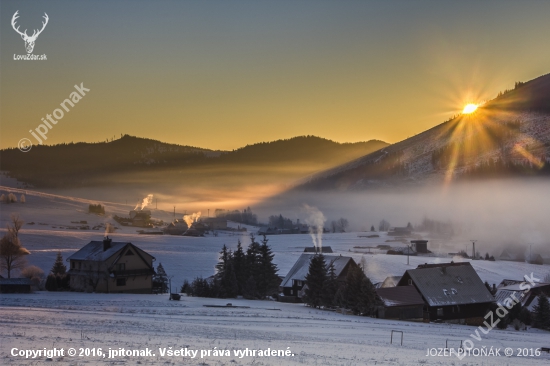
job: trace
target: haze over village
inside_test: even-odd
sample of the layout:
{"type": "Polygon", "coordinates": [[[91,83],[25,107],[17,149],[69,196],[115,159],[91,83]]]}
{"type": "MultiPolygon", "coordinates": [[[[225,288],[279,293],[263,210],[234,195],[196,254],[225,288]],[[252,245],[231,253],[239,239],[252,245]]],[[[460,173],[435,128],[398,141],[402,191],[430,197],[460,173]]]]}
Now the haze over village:
{"type": "Polygon", "coordinates": [[[152,364],[235,365],[546,365],[550,359],[550,202],[548,194],[550,171],[550,50],[541,46],[550,30],[546,18],[550,8],[545,2],[468,4],[416,2],[264,3],[141,2],[138,6],[122,0],[109,3],[65,2],[42,4],[17,1],[2,2],[0,201],[0,356],[4,365],[152,364]]]}

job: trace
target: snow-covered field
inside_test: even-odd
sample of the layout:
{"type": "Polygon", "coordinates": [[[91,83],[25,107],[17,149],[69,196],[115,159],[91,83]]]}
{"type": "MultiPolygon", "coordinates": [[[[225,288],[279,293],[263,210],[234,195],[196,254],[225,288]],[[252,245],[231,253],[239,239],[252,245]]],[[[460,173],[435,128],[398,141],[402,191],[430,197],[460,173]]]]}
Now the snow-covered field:
{"type": "MultiPolygon", "coordinates": [[[[287,304],[268,301],[226,300],[182,297],[182,301],[169,301],[166,295],[96,294],[38,292],[33,294],[3,294],[0,300],[1,364],[12,365],[42,364],[46,358],[27,360],[10,356],[11,349],[70,348],[103,348],[152,349],[156,356],[147,358],[129,357],[106,359],[95,357],[65,357],[57,362],[68,365],[123,364],[192,364],[215,365],[229,364],[280,365],[308,364],[319,365],[410,365],[414,364],[483,365],[548,365],[550,355],[544,354],[538,357],[470,357],[466,358],[426,356],[427,348],[443,348],[446,340],[464,340],[477,328],[466,326],[391,321],[352,316],[311,309],[299,304],[287,304]],[[158,349],[167,347],[201,350],[231,350],[231,356],[197,358],[161,357],[158,349]],[[292,350],[293,357],[237,357],[233,350],[255,349],[292,350]],[[391,329],[404,332],[404,346],[390,344],[391,329]],[[215,304],[224,305],[228,303],[251,308],[207,308],[202,305],[215,304]]],[[[1,204],[0,225],[5,228],[11,213],[17,213],[26,222],[20,234],[23,245],[31,251],[27,261],[49,272],[58,250],[66,258],[89,242],[103,238],[103,231],[69,228],[81,226],[71,222],[84,221],[91,227],[113,221],[109,214],[127,215],[130,206],[106,202],[107,218],[86,213],[89,201],[76,198],[47,195],[26,191],[26,203],[1,204]]],[[[139,235],[136,228],[122,227],[110,236],[116,241],[130,241],[154,256],[172,278],[173,291],[179,289],[184,279],[212,276],[222,244],[235,249],[239,238],[245,247],[250,243],[247,235],[227,233],[199,238],[175,236],[139,235]]],[[[351,255],[358,263],[364,255],[367,265],[367,273],[373,282],[380,282],[390,275],[400,275],[422,263],[446,262],[460,259],[448,257],[446,253],[465,249],[467,241],[455,238],[452,242],[430,237],[429,249],[437,252],[439,256],[423,257],[408,257],[368,253],[368,247],[384,244],[400,247],[405,245],[382,232],[378,238],[359,237],[372,233],[344,233],[323,235],[323,245],[332,247],[336,255],[351,255]]],[[[483,281],[498,284],[503,278],[518,279],[531,272],[540,279],[550,272],[550,267],[511,262],[471,261],[483,281]]],[[[476,347],[503,347],[535,348],[550,345],[548,333],[535,330],[521,331],[495,329],[476,343],[476,347]]],[[[306,246],[312,246],[310,235],[279,235],[268,237],[281,275],[285,275],[306,246]]],[[[153,210],[153,217],[169,221],[173,213],[153,210]]],[[[482,242],[478,246],[483,253],[482,242]]]]}
{"type": "MultiPolygon", "coordinates": [[[[57,251],[61,251],[65,259],[92,240],[101,240],[105,234],[103,230],[81,230],[79,225],[71,222],[87,221],[89,228],[108,222],[120,228],[115,233],[108,235],[115,241],[130,241],[151,254],[156,258],[155,265],[162,263],[169,276],[173,276],[172,283],[174,290],[182,285],[185,279],[191,280],[198,276],[208,277],[213,274],[221,248],[224,244],[235,250],[239,239],[245,248],[251,241],[246,233],[226,233],[220,232],[218,236],[197,237],[189,237],[162,235],[141,235],[137,233],[138,228],[120,226],[110,216],[114,214],[127,216],[132,207],[106,202],[107,217],[87,213],[87,207],[90,201],[77,198],[51,195],[22,190],[26,195],[26,203],[2,204],[0,212],[0,228],[5,228],[11,213],[17,213],[25,223],[20,235],[23,245],[32,252],[28,257],[29,263],[40,267],[47,273],[53,265],[57,251]]],[[[374,247],[381,244],[404,248],[403,242],[387,241],[396,239],[384,233],[338,233],[323,235],[323,245],[332,247],[335,254],[352,256],[358,263],[364,255],[367,265],[367,274],[374,283],[382,281],[389,275],[402,275],[406,269],[416,268],[418,264],[455,261],[459,261],[464,259],[449,257],[447,253],[472,248],[467,240],[455,239],[448,241],[431,237],[427,248],[440,254],[438,257],[411,257],[407,266],[407,257],[368,253],[376,250],[354,247],[374,247]],[[379,234],[379,238],[365,238],[371,234],[379,234]]],[[[518,279],[533,272],[537,278],[544,278],[550,271],[550,265],[543,266],[524,263],[507,262],[471,261],[483,281],[498,284],[503,279],[518,279]]],[[[275,255],[274,260],[278,267],[280,275],[286,275],[305,247],[313,245],[310,235],[276,235],[267,237],[275,255]]],[[[172,217],[172,213],[159,210],[152,210],[153,217],[169,221],[172,217]]],[[[0,187],[0,192],[13,191],[19,196],[19,192],[11,188],[0,187]]],[[[476,247],[483,253],[483,243],[479,242],[476,247]]]]}
{"type": "Polygon", "coordinates": [[[54,358],[55,364],[69,365],[140,364],[162,365],[181,364],[208,365],[455,365],[545,365],[550,361],[550,355],[544,353],[533,357],[504,357],[504,348],[538,348],[549,343],[548,333],[535,330],[522,331],[493,329],[475,347],[500,348],[500,357],[467,357],[461,360],[454,356],[426,356],[428,348],[443,348],[447,339],[456,347],[474,331],[475,327],[444,324],[428,324],[385,320],[347,315],[311,309],[300,304],[288,304],[269,301],[227,300],[183,297],[181,301],[169,301],[166,295],[58,293],[39,292],[27,295],[3,295],[0,302],[1,365],[35,365],[46,364],[44,356],[32,361],[10,356],[11,349],[72,348],[101,348],[105,353],[110,349],[151,349],[155,357],[123,357],[111,359],[95,356],[54,358]],[[284,357],[237,357],[233,351],[247,348],[257,350],[290,350],[294,356],[284,357]],[[200,350],[196,358],[161,357],[159,349],[168,348],[177,349],[200,350]],[[231,356],[208,356],[200,358],[201,350],[230,350],[231,356]],[[390,344],[391,330],[403,331],[403,345],[398,344],[390,344]],[[251,308],[207,308],[202,305],[225,304],[229,301],[235,306],[248,306],[251,308]]]}

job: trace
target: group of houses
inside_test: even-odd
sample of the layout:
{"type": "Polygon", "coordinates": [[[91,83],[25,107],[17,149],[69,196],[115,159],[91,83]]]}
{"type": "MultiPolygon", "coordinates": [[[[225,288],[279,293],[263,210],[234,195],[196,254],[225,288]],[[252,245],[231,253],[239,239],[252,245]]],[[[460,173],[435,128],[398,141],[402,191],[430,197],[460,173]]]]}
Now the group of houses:
{"type": "MultiPolygon", "coordinates": [[[[180,220],[176,219],[169,224],[164,228],[164,233],[170,235],[197,236],[203,236],[207,231],[226,230],[233,230],[228,225],[228,220],[223,218],[215,217],[209,217],[207,218],[203,218],[199,220],[192,223],[190,227],[184,220],[180,220]]],[[[236,231],[246,231],[246,229],[241,230],[240,228],[236,231]]]]}
{"type": "MultiPolygon", "coordinates": [[[[539,294],[544,293],[550,296],[550,283],[538,283],[526,294],[523,280],[504,280],[497,286],[493,285],[492,289],[485,285],[469,262],[454,262],[449,263],[423,264],[414,269],[409,269],[400,275],[387,277],[383,282],[375,284],[376,292],[381,304],[376,311],[376,317],[388,319],[435,321],[454,321],[466,324],[481,324],[490,307],[511,297],[520,299],[523,306],[532,311],[537,304],[539,294]]],[[[92,241],[72,255],[68,257],[71,290],[77,291],[115,293],[151,293],[153,288],[153,277],[155,273],[153,263],[156,258],[129,242],[115,242],[106,236],[102,241],[92,241]]],[[[296,303],[302,302],[307,286],[307,277],[311,258],[321,251],[325,256],[326,266],[334,271],[337,281],[343,283],[350,269],[358,266],[352,257],[334,254],[331,247],[326,246],[321,249],[306,248],[281,282],[279,301],[296,303]]],[[[30,292],[30,279],[0,279],[0,292],[30,292]]],[[[423,251],[427,249],[425,240],[416,244],[416,250],[423,251]]]]}
{"type": "MultiPolygon", "coordinates": [[[[505,280],[497,287],[493,286],[493,292],[485,285],[469,262],[449,263],[423,264],[414,269],[406,270],[401,276],[389,276],[383,282],[375,284],[377,294],[382,304],[377,309],[376,314],[378,318],[407,320],[432,321],[452,321],[464,324],[478,325],[482,323],[486,314],[495,303],[502,302],[513,293],[522,300],[522,304],[531,311],[537,303],[537,297],[543,292],[550,296],[550,283],[540,283],[533,287],[528,294],[523,295],[522,285],[523,281],[505,280]]],[[[281,283],[281,295],[279,300],[285,302],[302,302],[307,286],[306,277],[308,273],[310,260],[314,254],[307,250],[298,259],[281,283]]],[[[338,282],[344,282],[350,268],[357,265],[353,258],[345,256],[327,254],[325,258],[327,268],[332,265],[338,282]]],[[[417,249],[425,250],[425,243],[421,242],[417,249]]]]}
{"type": "MultiPolygon", "coordinates": [[[[311,231],[309,225],[301,223],[299,219],[297,219],[295,224],[294,222],[290,227],[266,226],[262,226],[258,231],[258,235],[267,235],[290,234],[307,234],[311,231]]],[[[327,232],[329,230],[323,229],[324,232],[327,232]]]]}

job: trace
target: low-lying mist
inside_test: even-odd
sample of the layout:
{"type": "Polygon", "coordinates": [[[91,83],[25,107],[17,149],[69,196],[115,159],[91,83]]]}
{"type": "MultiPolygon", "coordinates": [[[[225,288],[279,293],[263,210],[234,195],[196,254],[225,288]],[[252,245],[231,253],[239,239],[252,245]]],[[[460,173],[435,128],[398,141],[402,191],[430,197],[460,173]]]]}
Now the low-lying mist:
{"type": "MultiPolygon", "coordinates": [[[[464,183],[447,186],[433,185],[417,188],[399,189],[395,188],[356,192],[296,191],[290,192],[265,200],[253,208],[262,217],[276,213],[293,219],[300,218],[304,215],[301,205],[306,204],[318,207],[327,218],[328,222],[343,217],[349,220],[350,225],[349,230],[358,231],[368,231],[373,225],[377,231],[380,222],[383,218],[393,226],[406,226],[409,222],[416,228],[427,218],[452,225],[453,236],[432,234],[441,239],[437,241],[469,244],[469,240],[479,240],[475,247],[483,254],[487,251],[498,256],[503,248],[512,247],[523,250],[531,245],[534,252],[550,253],[550,182],[542,180],[500,180],[464,183]]],[[[465,249],[464,245],[456,249],[465,249]]],[[[470,245],[467,253],[471,252],[470,245]]]]}
{"type": "Polygon", "coordinates": [[[251,179],[236,179],[218,174],[207,184],[202,176],[200,184],[191,177],[176,184],[172,178],[161,184],[127,180],[107,187],[56,190],[56,193],[119,203],[127,201],[130,208],[148,194],[154,194],[155,200],[150,207],[172,212],[175,205],[177,214],[201,211],[205,217],[209,209],[212,216],[215,209],[240,210],[250,206],[261,222],[267,222],[270,215],[279,215],[305,223],[308,215],[305,205],[317,207],[326,218],[325,227],[329,227],[331,221],[344,217],[350,222],[347,231],[368,231],[373,225],[377,231],[382,218],[393,226],[406,226],[409,222],[416,228],[426,219],[435,220],[452,228],[452,237],[447,233],[432,233],[429,238],[432,245],[440,246],[443,250],[471,250],[470,240],[477,240],[476,249],[482,254],[500,255],[502,249],[512,247],[525,253],[531,244],[533,253],[550,253],[550,185],[548,181],[535,179],[476,181],[448,185],[427,185],[420,187],[378,189],[350,192],[285,190],[287,186],[270,183],[270,175],[259,170],[255,172],[251,170],[245,173],[251,179]]]}

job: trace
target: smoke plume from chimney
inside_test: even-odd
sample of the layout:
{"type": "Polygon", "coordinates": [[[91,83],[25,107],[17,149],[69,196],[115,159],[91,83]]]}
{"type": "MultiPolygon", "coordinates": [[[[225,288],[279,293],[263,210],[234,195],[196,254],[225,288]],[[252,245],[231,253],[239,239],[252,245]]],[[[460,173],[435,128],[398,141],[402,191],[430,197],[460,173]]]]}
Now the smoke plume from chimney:
{"type": "Polygon", "coordinates": [[[201,216],[201,212],[197,212],[190,215],[185,215],[184,214],[183,219],[186,223],[189,229],[190,227],[191,229],[191,225],[198,220],[201,216]]]}
{"type": "Polygon", "coordinates": [[[143,210],[146,206],[151,204],[153,201],[153,196],[154,195],[150,194],[145,197],[141,203],[138,203],[134,209],[134,211],[136,211],[143,210]]]}
{"type": "Polygon", "coordinates": [[[317,207],[313,207],[306,204],[305,203],[304,208],[308,216],[305,221],[309,228],[309,232],[311,236],[314,246],[318,252],[322,252],[322,237],[324,226],[326,219],[324,215],[317,207]]]}

